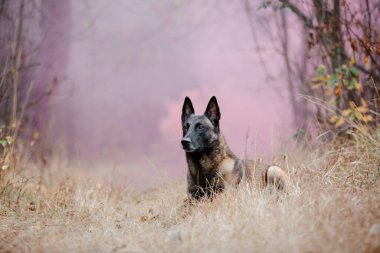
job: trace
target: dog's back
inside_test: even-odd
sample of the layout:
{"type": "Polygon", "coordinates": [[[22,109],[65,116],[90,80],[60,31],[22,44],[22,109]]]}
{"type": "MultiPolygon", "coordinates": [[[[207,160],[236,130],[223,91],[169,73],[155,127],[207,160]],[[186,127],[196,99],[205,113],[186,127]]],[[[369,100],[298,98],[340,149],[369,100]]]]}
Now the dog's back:
{"type": "Polygon", "coordinates": [[[247,164],[248,170],[250,174],[247,180],[249,180],[259,187],[263,187],[269,185],[273,186],[279,190],[285,190],[289,183],[289,179],[288,176],[279,166],[266,164],[258,160],[257,161],[251,160],[246,160],[245,163],[247,164]]]}

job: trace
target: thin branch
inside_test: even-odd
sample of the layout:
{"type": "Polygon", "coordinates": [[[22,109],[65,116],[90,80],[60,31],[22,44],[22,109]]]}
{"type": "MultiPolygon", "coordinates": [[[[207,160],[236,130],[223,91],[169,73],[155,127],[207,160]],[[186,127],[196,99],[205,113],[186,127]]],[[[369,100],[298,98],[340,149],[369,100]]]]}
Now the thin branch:
{"type": "Polygon", "coordinates": [[[287,80],[288,86],[290,93],[290,101],[292,105],[293,109],[293,114],[294,120],[293,124],[297,127],[298,123],[298,118],[297,120],[298,112],[298,107],[296,101],[295,95],[296,93],[294,85],[292,79],[293,70],[292,69],[289,57],[289,48],[288,41],[289,43],[288,29],[287,20],[285,14],[283,10],[281,10],[280,15],[281,15],[281,19],[283,35],[281,42],[282,48],[282,52],[287,72],[287,80]]]}
{"type": "Polygon", "coordinates": [[[17,102],[18,96],[19,74],[19,70],[21,62],[21,37],[23,29],[23,24],[24,18],[23,20],[24,10],[24,0],[21,0],[21,2],[19,12],[19,21],[16,39],[16,45],[13,58],[13,66],[14,70],[13,79],[13,85],[12,90],[13,88],[12,97],[12,105],[9,126],[12,127],[16,126],[17,119],[16,117],[18,101],[17,102]]]}
{"type": "Polygon", "coordinates": [[[251,15],[251,9],[250,2],[249,0],[245,0],[244,4],[244,8],[248,18],[249,23],[251,30],[252,37],[256,46],[257,51],[259,60],[261,65],[262,65],[267,76],[269,76],[269,73],[268,68],[262,55],[259,48],[259,42],[257,38],[256,31],[255,26],[254,28],[254,23],[253,19],[251,15]]]}
{"type": "Polygon", "coordinates": [[[314,28],[312,24],[312,19],[311,19],[304,14],[298,7],[289,1],[287,0],[282,0],[283,6],[283,8],[285,8],[287,7],[291,9],[293,13],[295,13],[298,17],[302,21],[305,26],[311,29],[313,29],[314,28]]]}

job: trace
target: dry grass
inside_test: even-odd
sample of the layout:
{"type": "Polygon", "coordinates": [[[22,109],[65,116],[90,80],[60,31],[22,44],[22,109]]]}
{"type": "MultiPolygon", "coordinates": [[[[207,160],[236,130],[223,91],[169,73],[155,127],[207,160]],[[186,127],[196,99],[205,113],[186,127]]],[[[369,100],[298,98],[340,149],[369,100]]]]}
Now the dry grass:
{"type": "Polygon", "coordinates": [[[2,176],[0,188],[0,252],[7,252],[272,252],[380,252],[380,229],[374,225],[380,223],[380,182],[379,178],[380,154],[380,138],[357,136],[357,139],[345,144],[334,143],[321,145],[304,146],[287,154],[287,160],[282,164],[292,177],[293,186],[288,195],[267,192],[247,185],[242,185],[237,189],[229,189],[211,202],[205,201],[192,208],[191,212],[185,219],[179,215],[181,204],[186,195],[184,184],[171,184],[144,191],[137,191],[110,184],[99,184],[83,175],[79,176],[63,176],[61,165],[52,165],[43,178],[29,176],[39,169],[27,168],[22,176],[11,173],[2,176]]]}

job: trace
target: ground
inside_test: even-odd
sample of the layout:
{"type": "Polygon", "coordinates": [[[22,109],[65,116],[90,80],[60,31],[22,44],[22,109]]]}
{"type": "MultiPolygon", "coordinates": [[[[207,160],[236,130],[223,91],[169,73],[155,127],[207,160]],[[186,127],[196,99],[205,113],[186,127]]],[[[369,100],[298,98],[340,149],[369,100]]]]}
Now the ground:
{"type": "Polygon", "coordinates": [[[236,189],[229,189],[211,201],[202,201],[189,209],[183,209],[183,201],[186,196],[186,185],[182,183],[172,183],[143,190],[135,190],[123,185],[101,182],[82,173],[72,172],[61,162],[52,163],[42,174],[37,164],[26,164],[17,171],[1,172],[0,251],[5,252],[380,252],[380,242],[380,147],[378,139],[370,140],[364,137],[351,143],[308,144],[284,154],[280,153],[278,161],[291,177],[291,188],[288,193],[271,192],[267,189],[258,189],[253,185],[243,184],[236,189]]]}

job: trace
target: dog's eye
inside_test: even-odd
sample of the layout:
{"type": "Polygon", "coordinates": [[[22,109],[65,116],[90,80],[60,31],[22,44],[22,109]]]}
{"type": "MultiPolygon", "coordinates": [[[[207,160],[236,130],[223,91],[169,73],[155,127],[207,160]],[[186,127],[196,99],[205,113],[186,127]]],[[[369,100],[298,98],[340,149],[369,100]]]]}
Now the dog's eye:
{"type": "Polygon", "coordinates": [[[202,130],[204,127],[205,126],[201,124],[197,124],[196,128],[199,130],[202,130]]]}
{"type": "Polygon", "coordinates": [[[187,124],[183,125],[183,130],[186,131],[189,129],[190,125],[188,122],[187,124]]]}

